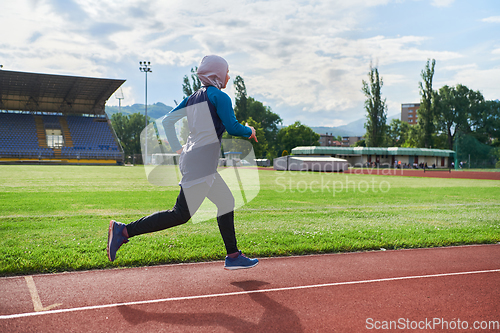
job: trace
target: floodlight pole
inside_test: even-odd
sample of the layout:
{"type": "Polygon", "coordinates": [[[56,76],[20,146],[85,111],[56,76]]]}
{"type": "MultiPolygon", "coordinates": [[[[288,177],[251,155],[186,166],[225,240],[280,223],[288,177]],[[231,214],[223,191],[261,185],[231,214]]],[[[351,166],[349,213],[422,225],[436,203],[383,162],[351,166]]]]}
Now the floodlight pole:
{"type": "Polygon", "coordinates": [[[148,62],[144,61],[140,61],[140,71],[145,73],[145,125],[146,129],[145,152],[145,161],[142,162],[146,165],[147,163],[147,128],[148,124],[147,107],[147,74],[148,72],[152,73],[151,67],[150,69],[151,64],[148,60],[148,62]]]}

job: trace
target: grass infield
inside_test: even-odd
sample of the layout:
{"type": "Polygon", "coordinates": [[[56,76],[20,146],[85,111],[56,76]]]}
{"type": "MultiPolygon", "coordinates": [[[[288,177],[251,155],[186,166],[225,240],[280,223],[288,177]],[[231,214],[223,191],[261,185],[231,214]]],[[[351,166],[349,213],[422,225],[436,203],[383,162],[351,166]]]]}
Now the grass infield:
{"type": "MultiPolygon", "coordinates": [[[[260,194],[251,202],[235,212],[235,223],[239,248],[252,257],[276,256],[334,252],[427,247],[500,242],[500,182],[487,180],[448,179],[304,172],[283,172],[260,170],[260,194]]],[[[223,259],[226,253],[214,218],[204,222],[187,224],[160,232],[134,237],[118,251],[116,262],[109,263],[106,253],[107,230],[110,219],[128,223],[156,211],[171,208],[179,191],[179,187],[156,187],[146,181],[143,167],[87,166],[5,166],[0,166],[0,275],[44,273],[114,267],[124,267],[223,259]]]]}

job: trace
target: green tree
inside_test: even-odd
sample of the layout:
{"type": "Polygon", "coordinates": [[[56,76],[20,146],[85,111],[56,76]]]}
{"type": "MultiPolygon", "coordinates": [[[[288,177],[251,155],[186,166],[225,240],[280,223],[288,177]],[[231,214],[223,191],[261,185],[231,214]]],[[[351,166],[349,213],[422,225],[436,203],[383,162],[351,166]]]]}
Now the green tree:
{"type": "Polygon", "coordinates": [[[268,148],[268,144],[267,140],[265,136],[265,132],[263,129],[261,124],[256,121],[251,117],[250,117],[244,122],[246,123],[250,126],[254,127],[256,131],[256,136],[258,140],[258,142],[256,142],[252,139],[250,142],[252,143],[254,149],[254,153],[256,158],[265,158],[267,154],[268,148]]]}
{"type": "Polygon", "coordinates": [[[191,68],[191,81],[187,75],[184,76],[183,81],[183,88],[184,98],[191,96],[192,94],[201,88],[202,84],[200,80],[197,75],[198,66],[194,68],[191,68]]]}
{"type": "Polygon", "coordinates": [[[477,125],[477,131],[483,142],[485,138],[491,139],[492,145],[496,145],[500,144],[500,101],[490,101],[492,100],[484,102],[481,108],[478,108],[478,111],[476,115],[476,119],[474,120],[477,125]]]}
{"type": "MultiPolygon", "coordinates": [[[[237,119],[246,121],[251,117],[255,122],[259,123],[264,132],[264,136],[267,142],[267,154],[273,157],[278,156],[277,136],[279,129],[279,124],[283,121],[277,114],[273,112],[269,106],[265,106],[262,102],[256,100],[252,97],[248,96],[243,78],[241,76],[237,76],[234,81],[236,90],[235,107],[235,115],[237,119]]],[[[258,138],[260,142],[261,137],[258,138]]]]}
{"type": "Polygon", "coordinates": [[[447,148],[451,150],[453,149],[455,136],[458,130],[462,128],[466,125],[466,116],[465,109],[461,106],[460,98],[455,88],[446,85],[441,87],[435,97],[437,128],[437,129],[443,132],[447,137],[447,148]]]}
{"type": "Polygon", "coordinates": [[[458,161],[471,162],[467,166],[468,168],[483,167],[491,167],[495,166],[496,158],[494,155],[495,151],[495,148],[489,145],[484,144],[480,142],[472,135],[463,134],[465,135],[460,135],[457,139],[457,157],[458,161]]]}
{"type": "MultiPolygon", "coordinates": [[[[185,98],[190,96],[201,88],[202,84],[200,80],[197,75],[198,66],[191,69],[191,74],[189,78],[188,75],[184,75],[182,89],[183,89],[184,97],[185,98]]],[[[182,121],[182,125],[180,133],[181,139],[180,137],[181,144],[185,144],[189,133],[188,123],[186,117],[182,121]]]]}
{"type": "Polygon", "coordinates": [[[181,143],[183,145],[187,142],[187,138],[188,138],[190,131],[189,132],[188,122],[186,117],[185,116],[182,120],[182,126],[180,131],[181,143]]]}
{"type": "Polygon", "coordinates": [[[125,154],[129,154],[131,153],[127,153],[126,146],[128,142],[129,142],[131,137],[131,133],[128,132],[128,126],[129,118],[121,113],[116,113],[111,116],[111,124],[123,149],[124,149],[125,154]]]}
{"type": "Polygon", "coordinates": [[[387,142],[389,146],[396,147],[401,147],[405,143],[408,138],[411,124],[410,126],[407,122],[402,121],[398,119],[392,119],[388,127],[387,136],[387,142]]]}
{"type": "MultiPolygon", "coordinates": [[[[267,153],[268,148],[268,144],[264,134],[264,131],[260,123],[257,122],[250,117],[246,120],[241,122],[242,125],[248,124],[248,126],[252,126],[256,131],[256,135],[258,142],[255,142],[253,139],[249,141],[252,145],[254,152],[255,158],[265,158],[267,153]]],[[[249,154],[245,149],[239,147],[243,147],[243,145],[239,146],[237,141],[233,141],[231,149],[235,150],[240,151],[245,155],[249,154]]],[[[232,136],[225,132],[222,139],[227,139],[238,138],[232,136]]]]}
{"type": "Polygon", "coordinates": [[[118,138],[126,156],[134,154],[141,154],[141,148],[140,135],[144,128],[145,120],[145,116],[139,113],[135,113],[130,115],[124,116],[122,113],[112,114],[111,120],[111,124],[118,138]]]}
{"type": "Polygon", "coordinates": [[[363,139],[357,141],[351,146],[354,147],[366,147],[366,141],[363,137],[363,139]]]}
{"type": "Polygon", "coordinates": [[[418,124],[414,125],[408,126],[408,130],[406,139],[402,145],[401,146],[401,147],[410,148],[415,148],[422,147],[422,143],[421,139],[422,139],[421,133],[422,131],[420,125],[421,124],[418,124]]]}
{"type": "Polygon", "coordinates": [[[294,148],[298,146],[319,146],[319,141],[320,135],[314,132],[309,126],[303,125],[300,121],[296,121],[294,124],[290,125],[279,130],[278,135],[277,135],[280,148],[281,151],[284,150],[290,151],[294,148]]]}
{"type": "Polygon", "coordinates": [[[418,111],[418,122],[420,125],[421,133],[424,147],[428,148],[432,146],[432,136],[435,132],[434,119],[435,121],[435,93],[432,87],[432,83],[435,65],[435,60],[428,59],[425,69],[421,71],[421,76],[424,83],[419,82],[419,86],[421,98],[420,107],[418,111]]]}
{"type": "Polygon", "coordinates": [[[492,152],[491,152],[495,160],[495,168],[500,168],[500,147],[497,147],[492,149],[492,152]]]}
{"type": "Polygon", "coordinates": [[[236,76],[234,83],[236,91],[235,102],[235,116],[239,119],[247,119],[249,115],[248,114],[248,109],[247,104],[248,98],[245,84],[243,78],[240,76],[236,76]]]}
{"type": "Polygon", "coordinates": [[[276,113],[272,112],[270,106],[264,106],[262,102],[258,101],[251,97],[249,97],[247,101],[248,115],[247,120],[250,116],[256,121],[260,123],[264,131],[265,136],[268,141],[275,141],[277,133],[279,129],[278,125],[283,121],[276,113]]]}
{"type": "Polygon", "coordinates": [[[366,133],[366,145],[369,147],[378,147],[383,146],[387,127],[386,123],[387,113],[386,99],[382,100],[381,93],[381,89],[383,85],[383,81],[379,74],[378,69],[371,66],[370,64],[370,71],[368,74],[369,82],[362,80],[363,86],[362,90],[366,97],[365,104],[365,109],[367,112],[367,122],[365,123],[366,133]]]}
{"type": "Polygon", "coordinates": [[[490,142],[491,136],[485,130],[488,128],[492,128],[491,126],[494,122],[494,114],[488,114],[489,111],[495,111],[493,110],[488,110],[483,95],[478,91],[474,91],[462,85],[457,85],[457,91],[459,91],[459,87],[463,87],[464,102],[463,103],[467,117],[467,132],[473,133],[473,136],[479,141],[486,144],[490,142]]]}
{"type": "Polygon", "coordinates": [[[490,138],[489,133],[484,130],[489,127],[493,117],[485,110],[487,109],[482,94],[478,91],[474,91],[463,85],[459,84],[455,87],[443,86],[435,96],[437,129],[446,134],[447,138],[447,149],[453,149],[456,135],[460,132],[467,134],[472,134],[478,140],[483,143],[487,143],[490,138]]]}

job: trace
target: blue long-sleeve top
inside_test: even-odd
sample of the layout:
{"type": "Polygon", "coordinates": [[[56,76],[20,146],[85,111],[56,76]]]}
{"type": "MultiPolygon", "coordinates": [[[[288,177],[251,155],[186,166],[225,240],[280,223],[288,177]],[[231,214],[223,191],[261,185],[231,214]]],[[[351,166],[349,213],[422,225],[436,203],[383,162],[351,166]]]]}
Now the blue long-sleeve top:
{"type": "MultiPolygon", "coordinates": [[[[209,100],[215,107],[217,111],[217,114],[221,120],[227,132],[232,136],[250,137],[252,133],[251,129],[249,127],[241,125],[237,120],[235,116],[230,97],[225,93],[213,86],[209,86],[207,89],[207,95],[209,100]]],[[[189,97],[187,97],[165,117],[162,121],[169,144],[174,152],[180,150],[182,147],[175,132],[175,123],[187,115],[186,108],[189,97]]]]}

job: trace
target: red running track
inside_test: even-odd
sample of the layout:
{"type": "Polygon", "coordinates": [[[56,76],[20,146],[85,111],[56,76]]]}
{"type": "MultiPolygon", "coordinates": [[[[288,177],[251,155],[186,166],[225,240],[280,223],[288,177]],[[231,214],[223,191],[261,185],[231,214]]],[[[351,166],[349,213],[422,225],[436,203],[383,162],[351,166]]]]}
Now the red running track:
{"type": "Polygon", "coordinates": [[[470,179],[500,180],[500,172],[488,171],[457,171],[445,169],[432,170],[426,169],[426,172],[422,169],[366,169],[350,169],[345,172],[350,174],[377,175],[399,176],[416,177],[447,178],[470,179]]]}
{"type": "MultiPolygon", "coordinates": [[[[32,276],[8,277],[0,279],[0,332],[348,332],[379,331],[387,325],[392,325],[393,331],[410,331],[420,326],[420,332],[450,331],[458,325],[471,331],[474,324],[480,328],[500,322],[500,245],[478,245],[472,246],[333,254],[293,257],[263,258],[257,267],[248,270],[225,271],[222,262],[170,265],[139,268],[104,270],[32,276]]],[[[494,328],[480,332],[500,331],[494,328]]]]}
{"type": "MultiPolygon", "coordinates": [[[[342,173],[349,174],[372,175],[395,176],[420,177],[441,178],[471,179],[500,180],[500,172],[490,171],[458,171],[446,169],[440,169],[434,170],[426,169],[426,172],[422,169],[400,169],[378,168],[365,168],[361,169],[348,169],[342,173]]],[[[260,167],[257,169],[262,170],[277,171],[271,168],[266,168],[260,167]]]]}

